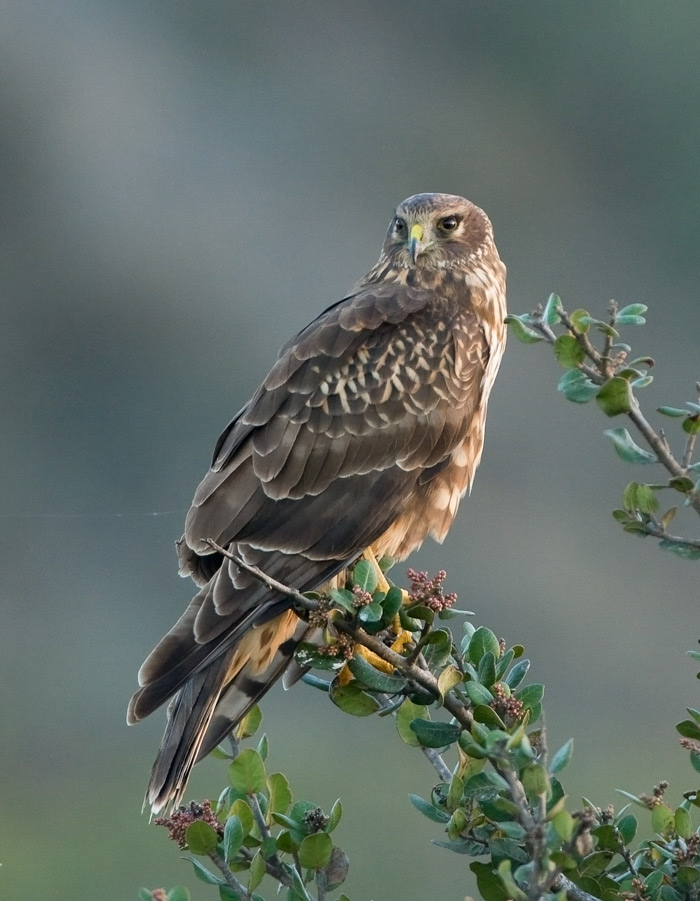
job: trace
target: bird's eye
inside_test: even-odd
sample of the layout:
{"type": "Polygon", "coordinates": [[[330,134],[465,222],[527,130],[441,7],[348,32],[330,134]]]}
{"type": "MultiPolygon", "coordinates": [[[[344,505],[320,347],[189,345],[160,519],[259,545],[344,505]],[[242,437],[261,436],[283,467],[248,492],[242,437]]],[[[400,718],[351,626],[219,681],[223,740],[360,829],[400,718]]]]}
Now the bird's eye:
{"type": "Polygon", "coordinates": [[[444,232],[450,232],[454,231],[457,227],[460,221],[458,217],[453,215],[442,218],[438,223],[438,227],[444,232]]]}
{"type": "Polygon", "coordinates": [[[404,220],[397,217],[394,221],[394,230],[397,234],[401,235],[405,233],[406,228],[406,224],[404,220]]]}

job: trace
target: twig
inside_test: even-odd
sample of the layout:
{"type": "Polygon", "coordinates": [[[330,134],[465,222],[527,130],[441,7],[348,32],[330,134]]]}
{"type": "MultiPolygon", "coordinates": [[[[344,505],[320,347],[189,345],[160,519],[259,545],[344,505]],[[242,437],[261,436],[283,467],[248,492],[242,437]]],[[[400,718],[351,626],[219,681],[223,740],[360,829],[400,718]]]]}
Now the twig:
{"type": "MultiPolygon", "coordinates": [[[[653,428],[641,411],[637,398],[631,393],[631,409],[626,414],[656,454],[659,461],[673,477],[682,477],[686,475],[694,445],[687,441],[683,461],[679,462],[672,453],[664,436],[653,428]]],[[[578,369],[597,385],[602,385],[614,374],[610,369],[610,358],[604,354],[609,352],[610,341],[606,339],[604,353],[599,353],[586,334],[577,329],[566,312],[559,309],[560,321],[576,339],[586,355],[593,363],[593,367],[583,363],[578,364],[578,369]]],[[[554,343],[556,336],[550,327],[545,322],[537,322],[536,327],[549,343],[554,343]]],[[[700,514],[700,492],[694,492],[688,496],[693,508],[700,514]]]]}
{"type": "Polygon", "coordinates": [[[425,756],[436,771],[443,782],[450,782],[452,778],[452,773],[439,752],[435,748],[420,747],[425,756]]]}
{"type": "Polygon", "coordinates": [[[551,887],[554,892],[565,890],[568,901],[601,901],[596,896],[592,895],[580,888],[563,874],[559,874],[554,881],[551,887]]]}
{"type": "MultiPolygon", "coordinates": [[[[394,668],[432,694],[437,700],[441,700],[444,707],[466,730],[470,729],[472,722],[472,714],[466,707],[448,693],[442,701],[437,680],[430,672],[405,658],[385,645],[379,638],[370,635],[360,628],[341,618],[332,623],[336,629],[351,637],[358,643],[366,647],[394,668]]],[[[313,612],[319,609],[319,603],[307,597],[296,589],[289,587],[269,576],[256,566],[251,565],[210,539],[205,542],[216,551],[234,562],[243,569],[249,572],[270,588],[294,600],[295,604],[305,610],[313,612]]]]}
{"type": "Polygon", "coordinates": [[[245,887],[235,876],[222,856],[217,851],[213,851],[208,855],[212,861],[220,870],[224,879],[229,887],[240,896],[241,901],[251,901],[251,896],[245,887]]]}
{"type": "MultiPolygon", "coordinates": [[[[288,888],[293,889],[295,885],[286,872],[284,866],[276,852],[265,859],[266,868],[267,872],[274,876],[277,880],[288,888]]],[[[271,833],[261,809],[256,793],[248,793],[248,802],[251,808],[255,822],[260,832],[263,841],[271,838],[271,833]]]]}

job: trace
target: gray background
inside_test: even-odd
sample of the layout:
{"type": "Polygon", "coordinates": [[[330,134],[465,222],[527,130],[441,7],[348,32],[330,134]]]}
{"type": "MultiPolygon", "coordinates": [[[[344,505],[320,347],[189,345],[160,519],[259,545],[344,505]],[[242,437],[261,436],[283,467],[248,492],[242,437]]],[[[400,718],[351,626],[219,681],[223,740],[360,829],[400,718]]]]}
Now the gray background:
{"type": "MultiPolygon", "coordinates": [[[[700,7],[694,2],[313,2],[222,0],[5,0],[0,6],[1,257],[0,402],[2,406],[2,540],[0,897],[11,899],[135,899],[138,886],[188,883],[196,900],[215,897],[138,809],[164,716],[127,730],[123,714],[142,658],[191,596],[178,577],[172,544],[219,431],[259,382],[282,341],[353,284],[375,261],[391,209],[411,192],[442,191],[465,194],[489,211],[509,274],[509,308],[522,313],[557,290],[567,306],[603,311],[609,299],[650,304],[649,326],[627,333],[636,350],[657,356],[657,380],[644,397],[647,407],[691,399],[697,377],[700,161],[700,7]]],[[[473,492],[443,548],[427,547],[411,562],[433,570],[444,565],[464,607],[534,658],[533,677],[545,682],[551,746],[575,736],[576,752],[566,783],[574,803],[583,792],[601,804],[615,800],[615,787],[644,792],[665,776],[676,800],[695,780],[673,732],[686,704],[699,705],[693,665],[683,654],[697,639],[697,568],[621,532],[609,514],[628,479],[662,478],[620,463],[601,431],[611,424],[594,407],[576,408],[555,394],[558,366],[547,351],[510,343],[492,399],[484,460],[473,492]]],[[[263,706],[273,752],[268,766],[288,773],[296,793],[329,807],[339,794],[347,812],[336,837],[353,859],[347,890],[353,899],[461,899],[472,887],[466,859],[429,846],[441,832],[408,805],[407,792],[429,793],[433,772],[393,734],[391,722],[345,718],[308,688],[274,692],[263,706]]],[[[215,794],[226,778],[222,764],[198,767],[191,795],[215,794]]]]}

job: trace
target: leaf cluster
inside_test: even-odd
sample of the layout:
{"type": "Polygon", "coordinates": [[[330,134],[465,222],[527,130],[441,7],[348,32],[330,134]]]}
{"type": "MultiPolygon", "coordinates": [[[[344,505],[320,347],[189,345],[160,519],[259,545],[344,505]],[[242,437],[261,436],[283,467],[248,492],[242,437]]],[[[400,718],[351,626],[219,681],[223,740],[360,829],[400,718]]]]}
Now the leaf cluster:
{"type": "Polygon", "coordinates": [[[682,452],[674,455],[668,438],[662,429],[654,429],[643,414],[637,392],[649,385],[654,378],[648,373],[655,363],[650,356],[631,358],[631,346],[621,340],[620,327],[644,325],[647,306],[635,303],[622,308],[611,302],[607,320],[595,318],[582,308],[567,314],[558,295],[552,294],[544,307],[530,313],[509,316],[506,320],[515,336],[525,343],[545,342],[551,345],[556,359],[566,371],[559,380],[558,389],[568,400],[580,404],[595,400],[599,408],[609,417],[624,415],[630,420],[649,449],[639,445],[625,427],[608,428],[603,432],[611,441],[618,456],[628,464],[661,465],[667,470],[668,478],[660,483],[630,482],[624,490],[622,505],[612,514],[626,532],[643,537],[652,536],[658,539],[660,547],[686,559],[700,559],[700,539],[671,534],[668,528],[679,510],[674,503],[661,512],[663,492],[679,493],[685,506],[700,514],[700,461],[693,461],[696,437],[700,430],[700,403],[688,401],[684,407],[661,405],[656,412],[679,423],[683,445],[682,452]]]}

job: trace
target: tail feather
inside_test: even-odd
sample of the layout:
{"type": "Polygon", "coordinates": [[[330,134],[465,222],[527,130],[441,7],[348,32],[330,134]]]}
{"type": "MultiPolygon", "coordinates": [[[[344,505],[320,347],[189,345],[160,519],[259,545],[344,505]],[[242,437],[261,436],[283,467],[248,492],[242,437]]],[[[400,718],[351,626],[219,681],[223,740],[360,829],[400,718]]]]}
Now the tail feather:
{"type": "Polygon", "coordinates": [[[258,700],[282,674],[289,664],[296,648],[310,627],[288,610],[261,627],[251,629],[234,649],[195,674],[178,692],[168,710],[168,721],[157,757],[153,766],[147,790],[147,799],[154,813],[181,803],[189,776],[194,765],[220,743],[258,700]]]}

